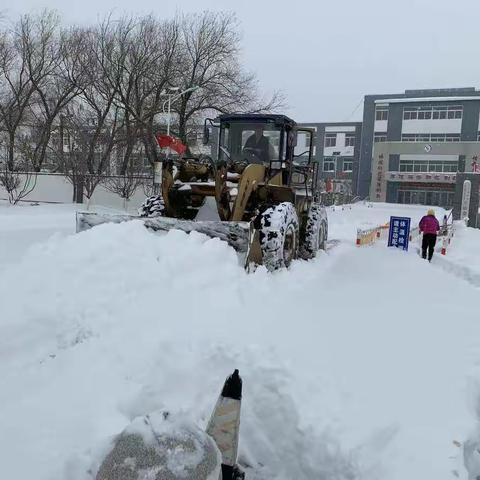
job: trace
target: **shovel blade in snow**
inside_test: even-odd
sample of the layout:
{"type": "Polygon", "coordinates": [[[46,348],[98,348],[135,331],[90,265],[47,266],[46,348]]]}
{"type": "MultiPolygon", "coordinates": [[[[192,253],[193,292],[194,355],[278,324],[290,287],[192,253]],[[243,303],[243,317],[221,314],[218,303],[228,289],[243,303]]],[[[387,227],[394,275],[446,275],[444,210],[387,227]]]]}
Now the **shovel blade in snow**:
{"type": "Polygon", "coordinates": [[[242,386],[242,382],[237,369],[233,374],[226,379],[225,383],[208,424],[206,432],[213,438],[219,449],[222,455],[222,480],[235,480],[243,477],[236,464],[238,449],[241,406],[242,386]]]}
{"type": "Polygon", "coordinates": [[[187,233],[194,231],[204,234],[212,238],[218,238],[225,241],[237,251],[245,254],[249,248],[250,228],[248,222],[197,221],[185,220],[167,217],[155,217],[149,218],[130,215],[83,212],[77,212],[76,223],[76,233],[84,231],[101,224],[108,223],[122,223],[127,221],[138,220],[143,222],[147,229],[157,232],[165,232],[174,229],[183,231],[187,233]]]}

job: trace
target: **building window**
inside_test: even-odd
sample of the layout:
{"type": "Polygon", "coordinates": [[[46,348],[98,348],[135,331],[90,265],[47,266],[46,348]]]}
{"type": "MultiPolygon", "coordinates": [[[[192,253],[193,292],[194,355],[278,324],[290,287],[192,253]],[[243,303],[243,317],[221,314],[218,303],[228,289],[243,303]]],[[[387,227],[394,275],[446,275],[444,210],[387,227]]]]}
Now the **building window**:
{"type": "Polygon", "coordinates": [[[443,133],[445,134],[402,134],[401,138],[402,142],[460,142],[460,134],[443,133]]]}
{"type": "Polygon", "coordinates": [[[335,160],[331,158],[325,158],[323,164],[323,171],[326,172],[334,172],[335,170],[335,160]]]}
{"type": "Polygon", "coordinates": [[[327,133],[325,136],[325,147],[335,147],[336,145],[336,141],[337,135],[336,133],[330,134],[332,133],[327,133]]]}
{"type": "Polygon", "coordinates": [[[404,204],[423,204],[436,206],[449,207],[453,206],[454,197],[454,193],[449,191],[421,190],[416,190],[414,189],[408,190],[404,188],[398,191],[397,196],[397,202],[404,204]]]}
{"type": "Polygon", "coordinates": [[[344,160],[343,163],[343,172],[352,172],[353,170],[353,161],[348,160],[344,160]]]}
{"type": "Polygon", "coordinates": [[[399,167],[399,171],[402,172],[413,172],[413,161],[401,161],[399,167]]]}
{"type": "Polygon", "coordinates": [[[420,120],[430,120],[431,118],[431,107],[419,107],[417,117],[420,120]]]}
{"type": "Polygon", "coordinates": [[[400,160],[399,171],[402,172],[406,172],[427,173],[431,172],[440,173],[453,173],[457,172],[458,168],[458,161],[449,161],[427,160],[400,160]]]}
{"type": "Polygon", "coordinates": [[[454,105],[452,106],[448,106],[447,109],[447,114],[448,118],[462,119],[463,110],[463,107],[458,105],[454,105]]]}
{"type": "Polygon", "coordinates": [[[434,106],[413,108],[413,107],[404,108],[403,115],[404,120],[427,120],[434,119],[432,120],[447,119],[461,119],[463,114],[463,107],[460,105],[452,105],[450,106],[434,106]]]}
{"type": "Polygon", "coordinates": [[[388,120],[388,108],[384,107],[377,107],[375,113],[375,119],[378,121],[384,121],[388,120]]]}
{"type": "Polygon", "coordinates": [[[351,134],[347,133],[345,136],[345,146],[348,147],[354,147],[355,145],[355,134],[351,134]]]}
{"type": "Polygon", "coordinates": [[[387,138],[387,135],[385,134],[381,134],[375,133],[374,136],[374,142],[377,143],[382,142],[386,142],[387,138]]]}
{"type": "Polygon", "coordinates": [[[446,134],[445,137],[445,141],[448,142],[459,142],[460,140],[460,134],[446,134]]]}

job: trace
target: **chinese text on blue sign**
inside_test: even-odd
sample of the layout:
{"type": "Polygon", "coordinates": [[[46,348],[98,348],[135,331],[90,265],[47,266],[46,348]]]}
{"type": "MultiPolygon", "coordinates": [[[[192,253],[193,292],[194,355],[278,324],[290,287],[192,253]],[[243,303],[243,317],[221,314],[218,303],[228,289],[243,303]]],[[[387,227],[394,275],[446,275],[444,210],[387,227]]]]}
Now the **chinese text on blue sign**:
{"type": "Polygon", "coordinates": [[[410,230],[411,219],[407,217],[391,217],[389,231],[388,246],[391,246],[408,250],[410,230]]]}

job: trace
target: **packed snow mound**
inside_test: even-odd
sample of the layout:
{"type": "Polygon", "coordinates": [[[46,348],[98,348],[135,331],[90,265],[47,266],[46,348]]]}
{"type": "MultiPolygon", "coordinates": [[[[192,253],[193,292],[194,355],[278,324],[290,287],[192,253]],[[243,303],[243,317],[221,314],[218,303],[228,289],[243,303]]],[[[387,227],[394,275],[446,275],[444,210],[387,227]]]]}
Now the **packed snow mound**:
{"type": "MultiPolygon", "coordinates": [[[[33,475],[40,480],[56,480],[82,477],[105,448],[105,441],[120,432],[135,418],[163,409],[173,413],[190,412],[204,429],[225,376],[238,367],[245,384],[240,443],[240,463],[247,467],[250,479],[321,479],[342,480],[353,477],[357,468],[354,454],[342,450],[334,434],[327,427],[313,428],[302,423],[298,405],[291,396],[292,375],[275,350],[268,346],[258,346],[255,333],[278,322],[276,316],[261,324],[262,317],[270,310],[265,301],[273,292],[282,290],[287,277],[285,272],[273,276],[260,269],[248,276],[239,265],[236,254],[226,243],[197,234],[172,231],[165,235],[156,235],[147,231],[141,222],[134,221],[121,224],[105,224],[77,235],[53,238],[30,249],[21,261],[0,274],[0,301],[4,308],[0,322],[0,376],[10,389],[0,391],[2,435],[0,452],[4,441],[23,446],[1,461],[6,477],[25,480],[33,475]],[[21,423],[15,418],[19,408],[23,411],[21,423]],[[21,462],[28,451],[29,463],[21,462]]],[[[310,270],[315,263],[299,262],[294,268],[310,270]]]]}
{"type": "Polygon", "coordinates": [[[19,264],[7,269],[0,279],[0,287],[4,293],[9,285],[22,285],[23,298],[29,301],[5,302],[3,324],[8,330],[0,341],[0,352],[5,353],[27,347],[33,357],[38,347],[37,359],[74,345],[107,329],[116,328],[122,319],[128,319],[136,326],[148,312],[159,318],[172,311],[158,302],[168,291],[168,303],[182,309],[182,316],[189,318],[198,316],[200,305],[208,305],[214,301],[213,295],[216,288],[219,293],[233,280],[244,273],[239,267],[235,253],[220,240],[209,240],[195,233],[189,236],[175,230],[164,236],[151,235],[140,222],[128,222],[121,225],[106,224],[86,232],[64,238],[56,238],[32,248],[19,264]],[[37,345],[20,344],[29,340],[21,333],[29,329],[37,345]],[[123,313],[120,319],[117,315],[118,310],[123,313]],[[46,342],[38,342],[41,335],[46,342]]]}
{"type": "Polygon", "coordinates": [[[190,420],[179,416],[173,416],[166,412],[154,412],[146,416],[137,418],[114,440],[112,448],[96,471],[96,475],[87,477],[97,480],[139,480],[143,479],[160,480],[218,480],[220,475],[222,456],[214,440],[210,437],[190,420]]]}

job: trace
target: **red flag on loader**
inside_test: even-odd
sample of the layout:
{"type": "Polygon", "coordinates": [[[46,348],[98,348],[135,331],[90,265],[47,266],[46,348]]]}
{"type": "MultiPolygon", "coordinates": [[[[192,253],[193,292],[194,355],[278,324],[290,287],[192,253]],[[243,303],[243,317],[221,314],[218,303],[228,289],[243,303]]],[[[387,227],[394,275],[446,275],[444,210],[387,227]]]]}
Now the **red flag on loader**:
{"type": "Polygon", "coordinates": [[[159,134],[155,137],[160,148],[170,148],[175,151],[180,155],[184,154],[186,152],[187,148],[179,139],[169,135],[159,134]]]}

